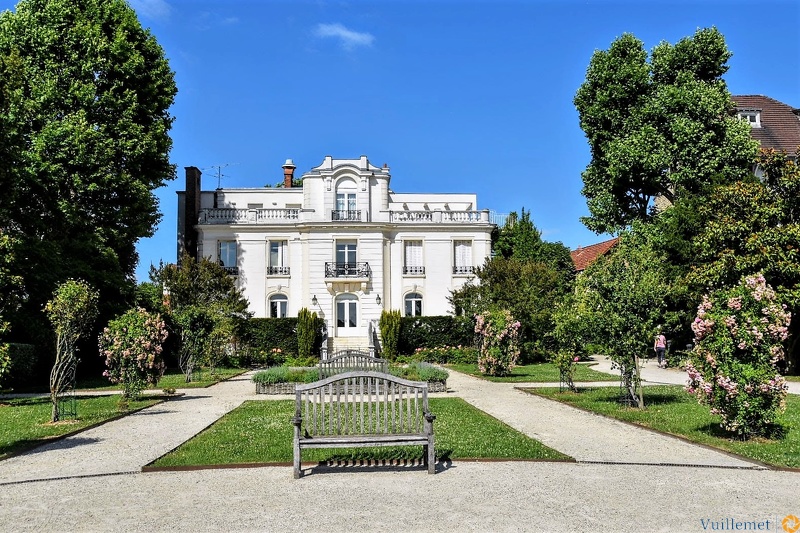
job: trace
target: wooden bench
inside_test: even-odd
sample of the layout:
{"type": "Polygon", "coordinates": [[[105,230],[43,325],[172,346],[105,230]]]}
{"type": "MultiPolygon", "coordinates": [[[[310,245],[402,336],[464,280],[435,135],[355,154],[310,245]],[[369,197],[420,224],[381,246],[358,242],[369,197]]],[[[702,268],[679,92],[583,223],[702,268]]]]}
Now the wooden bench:
{"type": "Polygon", "coordinates": [[[366,352],[354,350],[348,350],[343,352],[337,352],[337,355],[332,358],[320,361],[319,366],[319,378],[323,379],[334,375],[352,371],[370,371],[387,373],[387,360],[370,356],[366,352]]]}
{"type": "Polygon", "coordinates": [[[430,411],[428,405],[428,383],[407,380],[385,373],[366,371],[354,371],[335,375],[310,384],[298,385],[296,389],[296,408],[293,420],[294,427],[293,458],[294,478],[301,477],[301,453],[303,448],[345,448],[419,445],[423,447],[423,460],[430,474],[435,474],[435,458],[433,424],[435,417],[430,411]]]}

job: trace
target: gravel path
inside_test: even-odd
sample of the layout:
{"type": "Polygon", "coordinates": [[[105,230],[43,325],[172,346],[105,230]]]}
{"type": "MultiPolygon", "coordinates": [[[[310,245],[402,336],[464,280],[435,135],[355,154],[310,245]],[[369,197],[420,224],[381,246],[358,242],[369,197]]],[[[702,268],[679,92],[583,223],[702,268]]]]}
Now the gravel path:
{"type": "Polygon", "coordinates": [[[457,462],[440,465],[434,477],[418,469],[343,467],[326,469],[297,481],[292,479],[290,466],[174,472],[140,473],[139,468],[186,440],[246,399],[259,399],[247,374],[207,389],[187,389],[186,396],[0,462],[0,531],[327,531],[602,531],[615,532],[712,530],[710,522],[728,518],[769,523],[770,531],[782,530],[774,524],[790,513],[800,515],[797,493],[800,488],[800,474],[760,469],[731,456],[587,413],[516,390],[512,384],[494,384],[451,371],[450,395],[458,396],[550,446],[577,458],[580,463],[516,462],[457,462]]]}

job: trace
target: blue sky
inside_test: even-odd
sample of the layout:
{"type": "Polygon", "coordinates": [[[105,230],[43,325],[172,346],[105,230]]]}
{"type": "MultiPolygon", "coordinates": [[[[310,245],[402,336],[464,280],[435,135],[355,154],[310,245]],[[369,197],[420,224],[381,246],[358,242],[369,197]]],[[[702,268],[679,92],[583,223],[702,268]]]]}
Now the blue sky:
{"type": "MultiPolygon", "coordinates": [[[[588,148],[572,100],[583,79],[594,49],[605,49],[624,32],[634,33],[650,49],[664,39],[673,43],[703,27],[716,26],[725,36],[733,55],[726,78],[732,94],[763,94],[800,108],[800,2],[793,1],[534,1],[381,1],[369,2],[202,0],[131,0],[144,26],[149,27],[169,57],[179,90],[172,112],[174,116],[172,161],[178,166],[178,178],[158,191],[163,217],[154,237],[140,241],[138,279],[146,281],[149,264],[176,258],[176,190],[183,190],[185,165],[203,168],[205,190],[217,187],[215,166],[224,165],[222,187],[255,187],[282,182],[282,162],[292,157],[300,174],[321,163],[326,154],[345,159],[366,154],[374,165],[389,164],[395,192],[477,192],[479,207],[505,213],[525,207],[547,241],[560,241],[571,248],[607,239],[584,228],[578,218],[587,214],[580,173],[590,161],[588,148]]],[[[13,2],[0,0],[0,8],[13,8],[13,2]]]]}

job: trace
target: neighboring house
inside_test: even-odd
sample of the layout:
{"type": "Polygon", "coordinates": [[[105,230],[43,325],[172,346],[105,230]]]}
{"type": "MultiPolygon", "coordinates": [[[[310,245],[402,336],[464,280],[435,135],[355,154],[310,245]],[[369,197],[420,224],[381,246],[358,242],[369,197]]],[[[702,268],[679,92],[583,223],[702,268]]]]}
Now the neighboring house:
{"type": "MultiPolygon", "coordinates": [[[[800,109],[795,108],[771,98],[759,95],[740,95],[731,97],[735,103],[737,115],[743,120],[747,120],[751,127],[751,136],[759,142],[762,149],[773,149],[779,151],[784,151],[793,158],[800,147],[800,109]]],[[[757,167],[755,172],[758,176],[762,175],[757,167]]]]}
{"type": "Polygon", "coordinates": [[[570,252],[577,273],[581,272],[600,257],[609,252],[613,247],[617,245],[619,241],[619,236],[615,238],[605,241],[584,247],[580,247],[570,252]]]}
{"type": "Polygon", "coordinates": [[[194,257],[210,257],[229,270],[250,302],[250,310],[258,317],[295,317],[301,308],[309,308],[327,322],[330,350],[371,346],[382,309],[400,309],[405,316],[443,315],[451,311],[447,296],[469,279],[491,253],[491,233],[494,226],[489,210],[478,210],[476,194],[394,193],[390,188],[390,168],[373,166],[364,155],[358,159],[334,159],[327,155],[322,164],[301,176],[302,186],[292,188],[295,166],[291,160],[285,161],[283,188],[222,189],[201,191],[201,171],[194,167],[186,167],[186,191],[178,191],[178,246],[194,257]]]}

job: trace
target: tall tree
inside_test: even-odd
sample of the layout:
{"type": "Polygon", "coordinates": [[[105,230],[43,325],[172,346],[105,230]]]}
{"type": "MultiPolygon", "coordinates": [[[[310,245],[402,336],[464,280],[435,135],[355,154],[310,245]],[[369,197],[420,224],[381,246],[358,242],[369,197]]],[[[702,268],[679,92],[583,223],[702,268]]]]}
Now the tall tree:
{"type": "Polygon", "coordinates": [[[649,59],[642,42],[630,34],[625,34],[613,42],[608,50],[595,51],[587,70],[586,79],[577,92],[574,101],[591,150],[591,162],[582,175],[590,216],[582,219],[587,227],[597,232],[614,232],[629,226],[634,220],[647,220],[653,213],[654,198],[660,197],[672,203],[683,195],[697,192],[702,185],[713,179],[731,181],[745,177],[749,173],[758,145],[750,137],[749,125],[735,118],[731,97],[723,78],[731,53],[718,29],[699,29],[692,37],[681,39],[675,46],[663,41],[653,49],[649,59]]]}
{"type": "MultiPolygon", "coordinates": [[[[752,178],[714,189],[697,208],[698,215],[705,222],[694,241],[695,264],[687,276],[687,284],[697,294],[733,286],[743,277],[763,273],[768,283],[774,287],[781,301],[787,304],[794,315],[800,312],[800,169],[796,160],[776,151],[762,151],[758,164],[764,172],[763,179],[752,178]]],[[[794,373],[800,372],[800,321],[794,320],[790,328],[788,360],[794,373]]]]}
{"type": "Polygon", "coordinates": [[[82,277],[100,290],[101,301],[116,307],[133,294],[133,272],[138,259],[135,248],[138,239],[152,235],[160,216],[154,190],[175,176],[174,166],[169,163],[171,116],[168,111],[176,93],[174,78],[162,49],[149,31],[143,29],[131,7],[123,0],[22,0],[13,12],[0,13],[0,68],[14,75],[3,86],[0,108],[3,140],[11,139],[0,167],[0,177],[8,188],[0,223],[20,241],[15,273],[23,277],[28,315],[19,315],[17,321],[24,322],[37,315],[56,285],[68,277],[82,277]]]}

